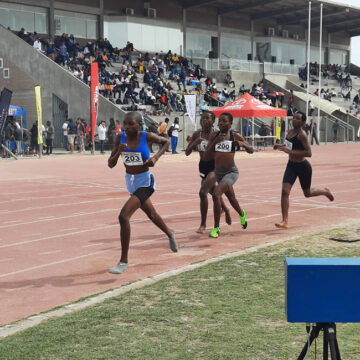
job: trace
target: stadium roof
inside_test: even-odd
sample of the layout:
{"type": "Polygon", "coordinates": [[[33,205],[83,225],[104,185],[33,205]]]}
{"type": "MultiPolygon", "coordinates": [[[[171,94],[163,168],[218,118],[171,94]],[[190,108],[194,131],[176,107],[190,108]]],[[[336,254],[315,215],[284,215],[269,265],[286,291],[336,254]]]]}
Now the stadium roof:
{"type": "MultiPolygon", "coordinates": [[[[219,15],[225,15],[229,17],[240,17],[247,16],[252,20],[256,21],[266,19],[270,17],[276,19],[278,24],[283,26],[300,25],[306,26],[308,21],[308,0],[212,0],[177,0],[183,7],[188,9],[197,8],[207,9],[209,6],[217,8],[219,15]]],[[[349,6],[326,0],[321,1],[317,0],[312,0],[312,28],[320,28],[320,4],[323,3],[323,27],[328,33],[346,32],[351,36],[355,36],[360,35],[360,7],[349,6]]]]}

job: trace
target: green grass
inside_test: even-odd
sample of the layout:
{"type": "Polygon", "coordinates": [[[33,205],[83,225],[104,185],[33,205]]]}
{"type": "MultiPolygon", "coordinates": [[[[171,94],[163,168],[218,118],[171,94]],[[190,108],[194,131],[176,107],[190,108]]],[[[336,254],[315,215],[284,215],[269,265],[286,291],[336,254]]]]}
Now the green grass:
{"type": "MultiPolygon", "coordinates": [[[[360,257],[360,242],[351,244],[332,242],[328,238],[337,235],[360,238],[359,226],[348,227],[304,237],[252,253],[212,264],[159,282],[153,285],[132,291],[85,310],[51,320],[0,341],[0,360],[81,359],[87,360],[134,359],[224,359],[263,360],[296,359],[306,339],[305,326],[301,324],[290,324],[286,322],[284,308],[284,257],[360,257]]],[[[339,324],[337,328],[340,350],[343,359],[360,359],[359,324],[339,324]]],[[[317,343],[318,359],[322,358],[322,340],[317,343]]],[[[309,358],[314,358],[313,349],[309,358]]]]}

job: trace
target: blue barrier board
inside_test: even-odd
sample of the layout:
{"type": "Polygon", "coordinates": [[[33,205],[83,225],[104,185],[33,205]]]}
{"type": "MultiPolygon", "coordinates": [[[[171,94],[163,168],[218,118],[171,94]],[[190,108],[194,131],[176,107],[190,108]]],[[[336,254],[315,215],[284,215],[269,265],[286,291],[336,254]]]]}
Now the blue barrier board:
{"type": "Polygon", "coordinates": [[[317,323],[342,322],[360,322],[360,258],[285,258],[285,292],[286,314],[288,322],[317,323]]]}

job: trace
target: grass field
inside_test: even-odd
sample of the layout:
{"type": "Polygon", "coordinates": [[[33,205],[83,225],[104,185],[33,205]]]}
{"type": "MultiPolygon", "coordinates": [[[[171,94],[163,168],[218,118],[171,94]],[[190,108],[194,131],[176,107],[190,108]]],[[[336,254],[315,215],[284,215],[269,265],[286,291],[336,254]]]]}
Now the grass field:
{"type": "MultiPolygon", "coordinates": [[[[10,336],[0,341],[0,360],[79,359],[90,360],[131,359],[220,359],[263,360],[296,359],[306,340],[305,324],[287,324],[284,309],[284,257],[360,257],[360,242],[346,243],[332,241],[328,238],[360,239],[360,220],[335,229],[307,235],[245,255],[220,261],[161,281],[153,285],[134,290],[90,308],[63,317],[50,320],[16,335],[10,336]]],[[[339,324],[337,328],[340,351],[343,359],[360,360],[360,324],[339,324]]],[[[322,358],[322,340],[317,342],[317,358],[322,358]]],[[[314,346],[308,358],[314,359],[314,346]]]]}

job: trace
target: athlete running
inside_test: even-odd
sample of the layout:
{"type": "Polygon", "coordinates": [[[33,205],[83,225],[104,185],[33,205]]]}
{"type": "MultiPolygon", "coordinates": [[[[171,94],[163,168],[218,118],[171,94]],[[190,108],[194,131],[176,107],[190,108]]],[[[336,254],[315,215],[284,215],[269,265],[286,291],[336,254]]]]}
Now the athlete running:
{"type": "Polygon", "coordinates": [[[231,205],[239,215],[242,226],[245,230],[247,226],[246,211],[240,207],[234,192],[233,186],[239,176],[239,172],[234,161],[235,151],[243,147],[247,153],[252,153],[255,151],[241,135],[230,130],[233,122],[233,116],[229,113],[222,113],[219,118],[218,126],[220,130],[219,132],[213,132],[210,136],[209,142],[204,157],[206,161],[209,158],[214,158],[215,162],[215,176],[218,184],[213,191],[214,213],[214,227],[209,236],[216,239],[220,234],[221,197],[224,192],[231,205]]]}
{"type": "Polygon", "coordinates": [[[285,152],[289,155],[289,160],[284,174],[282,188],[281,198],[282,220],[280,223],[276,223],[275,226],[286,230],[288,226],[289,195],[292,187],[298,176],[305,197],[311,197],[323,195],[327,197],[330,201],[334,201],[334,197],[328,188],[321,189],[311,188],[312,170],[311,164],[304,158],[312,156],[311,148],[306,134],[302,129],[306,123],[306,115],[301,112],[296,112],[292,120],[293,128],[289,132],[285,140],[285,144],[275,144],[273,149],[285,152]]]}
{"type": "MultiPolygon", "coordinates": [[[[199,169],[201,180],[202,178],[200,192],[199,190],[200,201],[201,223],[197,233],[204,233],[206,229],[206,224],[208,208],[208,193],[212,194],[216,183],[215,172],[214,174],[215,164],[214,158],[207,161],[203,160],[205,151],[207,147],[209,138],[213,130],[213,126],[215,121],[215,115],[209,111],[203,111],[200,122],[201,126],[201,130],[195,131],[185,152],[186,156],[189,156],[193,150],[198,150],[200,156],[199,169]]],[[[224,203],[222,196],[221,199],[221,208],[225,213],[226,223],[230,225],[231,221],[230,212],[224,203]]]]}
{"type": "Polygon", "coordinates": [[[169,145],[169,141],[152,133],[141,131],[143,118],[139,112],[129,112],[125,117],[123,129],[124,131],[116,137],[114,148],[108,161],[108,166],[111,168],[115,167],[121,155],[126,171],[125,177],[127,189],[130,194],[130,197],[121,210],[119,217],[120,226],[121,254],[121,258],[117,265],[110,269],[109,272],[115,274],[121,274],[128,266],[128,254],[130,239],[130,219],[137,209],[141,208],[153,223],[161,229],[169,237],[170,249],[174,252],[178,252],[178,247],[175,238],[174,230],[168,228],[161,217],[156,211],[152,204],[150,197],[153,193],[155,189],[155,181],[153,176],[149,170],[149,167],[153,167],[160,157],[165,152],[169,145]],[[159,151],[150,158],[150,147],[153,142],[161,145],[159,151]]]}

